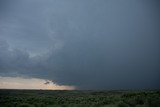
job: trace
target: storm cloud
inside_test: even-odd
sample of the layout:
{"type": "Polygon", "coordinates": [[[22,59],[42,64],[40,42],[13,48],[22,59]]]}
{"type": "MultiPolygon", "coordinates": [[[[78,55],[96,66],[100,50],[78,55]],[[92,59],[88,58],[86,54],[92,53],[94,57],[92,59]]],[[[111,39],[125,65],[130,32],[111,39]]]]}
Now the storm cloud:
{"type": "Polygon", "coordinates": [[[40,0],[1,0],[0,3],[0,28],[0,76],[20,76],[33,77],[45,79],[64,85],[72,85],[77,87],[77,89],[155,89],[160,88],[160,19],[160,4],[159,0],[96,0],[46,0],[48,1],[40,0]]]}

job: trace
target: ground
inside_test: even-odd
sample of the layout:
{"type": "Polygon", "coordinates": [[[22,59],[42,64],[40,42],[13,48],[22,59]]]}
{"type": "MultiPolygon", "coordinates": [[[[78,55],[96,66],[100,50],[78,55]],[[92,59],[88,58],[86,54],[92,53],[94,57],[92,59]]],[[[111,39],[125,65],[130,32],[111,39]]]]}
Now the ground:
{"type": "Polygon", "coordinates": [[[128,91],[90,91],[92,90],[84,91],[80,91],[76,90],[70,91],[60,91],[42,90],[0,90],[0,107],[160,107],[160,91],[158,90],[152,90],[128,91]]]}

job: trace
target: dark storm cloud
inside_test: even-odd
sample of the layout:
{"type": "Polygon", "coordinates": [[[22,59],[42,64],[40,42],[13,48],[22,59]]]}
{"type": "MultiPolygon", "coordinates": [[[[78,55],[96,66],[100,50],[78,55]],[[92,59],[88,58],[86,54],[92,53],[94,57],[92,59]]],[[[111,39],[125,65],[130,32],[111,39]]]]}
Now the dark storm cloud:
{"type": "Polygon", "coordinates": [[[0,76],[23,76],[34,77],[52,80],[58,84],[73,85],[77,86],[80,89],[126,89],[149,88],[160,88],[160,65],[160,20],[160,2],[157,0],[136,0],[132,1],[124,0],[94,0],[90,1],[82,0],[77,1],[73,0],[66,1],[64,0],[52,0],[45,1],[41,0],[37,1],[25,0],[24,1],[16,0],[6,11],[1,13],[0,38],[1,38],[0,45],[0,76]]]}

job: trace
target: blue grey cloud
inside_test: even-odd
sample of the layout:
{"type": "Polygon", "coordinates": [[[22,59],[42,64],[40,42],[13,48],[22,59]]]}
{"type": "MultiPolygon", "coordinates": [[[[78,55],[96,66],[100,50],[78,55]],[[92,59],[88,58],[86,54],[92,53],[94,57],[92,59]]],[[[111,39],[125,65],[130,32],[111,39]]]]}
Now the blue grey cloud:
{"type": "Polygon", "coordinates": [[[86,0],[77,1],[73,0],[50,0],[46,1],[40,0],[23,0],[25,1],[17,0],[14,1],[8,0],[8,2],[1,2],[6,5],[0,10],[0,40],[0,76],[24,76],[40,78],[52,80],[59,84],[72,85],[76,86],[80,89],[126,89],[159,88],[160,74],[160,36],[159,38],[160,32],[160,12],[159,14],[160,6],[160,2],[157,0],[136,0],[132,1],[124,0],[92,0],[94,1],[86,0]]]}

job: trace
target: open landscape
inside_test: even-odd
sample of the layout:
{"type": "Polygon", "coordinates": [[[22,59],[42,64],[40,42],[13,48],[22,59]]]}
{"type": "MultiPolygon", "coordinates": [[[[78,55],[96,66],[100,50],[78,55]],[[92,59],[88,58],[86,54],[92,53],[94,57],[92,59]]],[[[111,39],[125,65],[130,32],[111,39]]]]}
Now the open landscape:
{"type": "Polygon", "coordinates": [[[68,91],[67,90],[61,91],[43,90],[0,90],[0,107],[160,107],[160,91],[155,90],[149,91],[89,91],[91,90],[85,91],[80,91],[76,90],[68,91]]]}
{"type": "Polygon", "coordinates": [[[160,0],[0,0],[0,107],[160,107],[160,0]]]}

